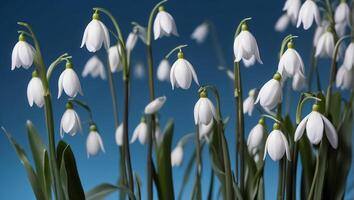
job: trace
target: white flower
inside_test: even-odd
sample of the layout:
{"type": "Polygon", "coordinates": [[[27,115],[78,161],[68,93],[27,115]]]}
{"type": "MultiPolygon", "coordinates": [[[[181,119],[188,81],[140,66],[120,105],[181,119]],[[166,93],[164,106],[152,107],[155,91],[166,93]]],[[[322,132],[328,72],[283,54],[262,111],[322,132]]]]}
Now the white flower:
{"type": "Polygon", "coordinates": [[[135,46],[137,42],[138,37],[137,33],[133,31],[134,32],[132,32],[128,35],[126,43],[126,47],[127,51],[132,51],[135,46]]]}
{"type": "Polygon", "coordinates": [[[100,135],[97,131],[96,127],[93,125],[91,125],[90,130],[90,132],[87,138],[86,144],[87,154],[88,158],[90,155],[94,156],[95,154],[96,156],[100,149],[102,152],[106,152],[105,151],[102,140],[100,135]]]}
{"type": "Polygon", "coordinates": [[[166,100],[166,96],[163,96],[159,97],[149,103],[145,108],[144,112],[145,114],[150,115],[155,113],[159,111],[164,104],[166,100]]]}
{"type": "Polygon", "coordinates": [[[342,90],[347,89],[349,90],[353,88],[354,83],[353,78],[354,78],[353,76],[354,74],[353,69],[349,70],[345,67],[343,65],[338,69],[336,77],[336,86],[342,90]]]}
{"type": "Polygon", "coordinates": [[[123,144],[123,123],[121,123],[116,129],[115,133],[115,137],[116,143],[118,146],[122,146],[123,144]]]}
{"type": "Polygon", "coordinates": [[[104,24],[99,20],[99,15],[96,10],[92,17],[92,21],[89,23],[85,29],[81,45],[81,49],[85,44],[87,49],[89,52],[95,52],[99,50],[102,46],[103,43],[105,48],[107,51],[110,46],[110,39],[108,30],[104,24]]]}
{"type": "Polygon", "coordinates": [[[201,43],[204,42],[207,37],[209,29],[209,25],[205,22],[196,27],[191,36],[192,39],[196,40],[197,43],[201,43]]]}
{"type": "Polygon", "coordinates": [[[234,76],[234,72],[228,69],[226,70],[226,74],[233,82],[235,80],[234,76]]]}
{"type": "Polygon", "coordinates": [[[335,25],[335,30],[337,34],[338,37],[340,38],[340,37],[344,36],[346,29],[346,24],[342,23],[338,23],[336,24],[335,25]]]}
{"type": "Polygon", "coordinates": [[[254,104],[256,96],[256,88],[249,90],[248,96],[243,102],[243,114],[248,113],[249,116],[251,116],[254,109],[255,104],[254,104]]]}
{"type": "Polygon", "coordinates": [[[80,119],[77,113],[73,108],[73,107],[72,103],[67,103],[67,108],[63,115],[61,119],[60,128],[60,134],[62,138],[64,137],[64,133],[66,133],[72,136],[73,136],[77,133],[82,131],[82,128],[80,119]]]}
{"type": "Polygon", "coordinates": [[[145,74],[145,70],[143,65],[142,63],[138,63],[134,65],[134,77],[138,79],[143,79],[145,74]]]}
{"type": "Polygon", "coordinates": [[[157,69],[157,79],[161,81],[169,81],[170,72],[170,68],[171,68],[169,63],[167,59],[162,59],[157,69]]]}
{"type": "Polygon", "coordinates": [[[312,107],[312,112],[305,117],[300,123],[296,129],[294,136],[294,140],[295,142],[299,140],[302,136],[306,127],[306,133],[309,140],[312,144],[319,144],[319,143],[322,139],[323,135],[323,131],[325,131],[328,140],[331,145],[334,149],[336,149],[338,145],[338,138],[336,130],[330,121],[324,116],[320,113],[318,112],[319,108],[320,107],[316,104],[312,107]]]}
{"type": "Polygon", "coordinates": [[[347,48],[345,52],[345,54],[343,62],[344,67],[345,67],[349,70],[353,69],[354,67],[354,42],[351,42],[347,48]]]}
{"type": "Polygon", "coordinates": [[[267,110],[271,110],[275,108],[282,100],[282,92],[281,79],[281,75],[278,73],[276,73],[273,78],[273,79],[270,80],[265,84],[263,86],[260,90],[257,98],[255,103],[256,105],[259,101],[260,103],[260,105],[267,110]]]}
{"type": "Polygon", "coordinates": [[[27,97],[29,105],[32,107],[34,103],[39,107],[42,107],[44,104],[44,90],[42,82],[37,76],[37,72],[35,71],[34,70],[32,78],[28,84],[27,89],[27,97]]]}
{"type": "Polygon", "coordinates": [[[216,115],[215,108],[212,102],[207,98],[207,94],[205,90],[200,93],[200,97],[194,107],[194,116],[195,124],[203,124],[205,125],[210,124],[213,119],[216,119],[216,115]]]}
{"type": "Polygon", "coordinates": [[[256,154],[258,149],[259,149],[263,139],[264,131],[265,133],[264,126],[264,120],[262,119],[260,119],[257,125],[252,128],[249,134],[247,141],[248,150],[252,155],[256,154]]]}
{"type": "Polygon", "coordinates": [[[243,63],[245,66],[247,68],[255,64],[256,63],[256,59],[255,56],[252,56],[249,60],[243,59],[242,58],[243,63]]]}
{"type": "Polygon", "coordinates": [[[26,69],[28,69],[33,63],[34,58],[35,54],[35,50],[32,45],[31,45],[25,41],[25,37],[22,33],[19,37],[19,40],[15,45],[12,52],[12,63],[11,70],[22,67],[26,69]]]}
{"type": "Polygon", "coordinates": [[[209,124],[206,125],[202,123],[200,123],[198,127],[199,131],[199,139],[202,139],[204,137],[209,137],[207,136],[211,133],[213,126],[214,123],[212,119],[209,124]]]}
{"type": "Polygon", "coordinates": [[[306,80],[305,76],[301,73],[295,73],[294,77],[293,75],[292,86],[293,90],[298,91],[300,91],[306,87],[306,80]]]}
{"type": "Polygon", "coordinates": [[[156,123],[155,134],[156,141],[158,145],[162,142],[163,136],[161,133],[161,130],[159,125],[157,121],[156,123]]]}
{"type": "Polygon", "coordinates": [[[192,77],[198,86],[199,84],[198,79],[193,67],[190,62],[185,59],[184,58],[184,54],[181,52],[178,53],[178,58],[174,63],[172,66],[170,73],[170,79],[172,87],[173,90],[175,87],[185,89],[189,89],[191,85],[192,79],[192,77]]]}
{"type": "Polygon", "coordinates": [[[277,21],[275,25],[275,29],[276,31],[281,32],[286,31],[284,30],[288,27],[290,20],[290,19],[287,14],[285,14],[281,16],[277,21]]]}
{"type": "Polygon", "coordinates": [[[322,24],[317,26],[314,34],[313,42],[313,46],[316,47],[318,43],[320,37],[324,34],[326,30],[327,23],[325,20],[322,24]]]}
{"type": "Polygon", "coordinates": [[[284,78],[291,77],[295,76],[296,73],[304,74],[304,64],[302,59],[298,52],[294,49],[294,44],[291,42],[288,43],[288,48],[283,54],[280,59],[278,66],[278,71],[282,76],[284,78]]]}
{"type": "Polygon", "coordinates": [[[159,12],[158,12],[154,21],[153,27],[154,37],[155,40],[164,36],[169,36],[172,34],[176,36],[178,36],[178,34],[175,22],[173,18],[170,14],[166,12],[162,6],[159,7],[159,12]]]}
{"type": "Polygon", "coordinates": [[[287,158],[290,162],[291,158],[290,155],[290,151],[287,139],[286,138],[282,132],[281,130],[277,129],[274,128],[272,132],[269,135],[266,141],[265,147],[263,160],[265,159],[267,152],[273,161],[277,161],[283,158],[283,157],[285,153],[287,158]]]}
{"type": "Polygon", "coordinates": [[[78,93],[82,95],[83,95],[80,82],[78,77],[74,70],[72,69],[72,65],[71,63],[67,63],[66,68],[61,74],[58,81],[58,97],[59,99],[61,95],[63,90],[69,97],[76,97],[78,93]]]}
{"type": "Polygon", "coordinates": [[[139,141],[141,144],[145,144],[147,142],[148,136],[148,127],[144,120],[143,119],[135,129],[133,133],[132,139],[131,139],[130,143],[133,143],[137,140],[135,139],[139,139],[139,141]]]}
{"type": "Polygon", "coordinates": [[[331,58],[333,53],[335,44],[334,39],[334,37],[332,33],[333,32],[327,31],[319,38],[317,45],[315,55],[317,57],[327,57],[331,58]]]}
{"type": "Polygon", "coordinates": [[[177,145],[179,146],[176,146],[174,150],[171,153],[171,165],[172,167],[177,166],[177,167],[181,165],[183,160],[183,156],[184,152],[183,151],[183,147],[181,145],[177,145]]]}
{"type": "Polygon", "coordinates": [[[110,47],[108,51],[108,55],[109,61],[111,72],[118,72],[122,70],[122,66],[120,64],[120,58],[119,53],[121,49],[119,45],[119,48],[118,49],[116,44],[115,46],[110,47]]]}
{"type": "Polygon", "coordinates": [[[297,27],[300,27],[301,23],[303,23],[303,27],[306,31],[308,29],[312,26],[314,19],[317,25],[321,24],[320,23],[320,15],[318,7],[314,1],[312,0],[305,0],[305,1],[301,7],[299,12],[297,24],[297,27]]]}
{"type": "MultiPolygon", "coordinates": [[[[296,21],[298,17],[299,12],[301,4],[301,0],[287,0],[284,5],[283,10],[284,11],[286,11],[286,15],[290,18],[293,23],[296,23],[296,21]]],[[[284,14],[283,16],[285,16],[284,14]]]]}
{"type": "Polygon", "coordinates": [[[249,60],[254,56],[257,60],[258,62],[262,64],[261,58],[260,58],[258,46],[256,40],[252,34],[248,31],[248,28],[246,24],[242,24],[241,32],[237,35],[234,41],[234,47],[233,45],[234,50],[235,62],[239,62],[242,59],[249,60]]]}
{"type": "Polygon", "coordinates": [[[342,24],[349,25],[350,23],[350,9],[346,2],[341,2],[337,7],[335,10],[335,14],[334,19],[335,17],[335,23],[338,24],[342,24]]]}
{"type": "Polygon", "coordinates": [[[90,74],[93,78],[99,77],[104,80],[106,79],[106,74],[104,66],[100,59],[95,55],[88,60],[84,67],[84,69],[82,73],[82,76],[85,77],[90,74]]]}

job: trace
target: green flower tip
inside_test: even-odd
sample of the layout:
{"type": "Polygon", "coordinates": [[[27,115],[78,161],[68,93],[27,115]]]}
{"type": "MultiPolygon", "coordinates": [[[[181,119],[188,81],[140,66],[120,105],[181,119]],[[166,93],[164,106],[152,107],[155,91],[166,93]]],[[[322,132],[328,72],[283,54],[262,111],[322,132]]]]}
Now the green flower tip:
{"type": "Polygon", "coordinates": [[[71,69],[73,67],[72,63],[68,61],[67,63],[66,61],[66,67],[67,69],[71,69]]]}
{"type": "Polygon", "coordinates": [[[314,104],[312,107],[312,111],[315,111],[317,112],[321,109],[320,108],[319,104],[314,104]]]}
{"type": "Polygon", "coordinates": [[[184,55],[182,51],[180,50],[178,53],[177,57],[179,58],[177,59],[184,59],[184,55]]]}
{"type": "Polygon", "coordinates": [[[165,10],[164,6],[159,6],[158,10],[159,12],[164,11],[165,11],[165,10]]]}
{"type": "Polygon", "coordinates": [[[90,131],[92,131],[97,132],[97,128],[95,124],[91,124],[90,127],[90,131]]]}
{"type": "Polygon", "coordinates": [[[22,32],[19,36],[18,40],[21,41],[26,41],[26,40],[25,36],[22,32]]]}
{"type": "Polygon", "coordinates": [[[273,130],[280,130],[280,124],[278,123],[274,123],[273,128],[273,130]]]}
{"type": "Polygon", "coordinates": [[[35,69],[32,73],[32,77],[38,77],[38,73],[35,69]]]}
{"type": "Polygon", "coordinates": [[[276,81],[281,81],[282,78],[280,74],[278,72],[274,74],[273,79],[278,80],[276,81]]]}
{"type": "Polygon", "coordinates": [[[248,31],[248,26],[246,22],[244,22],[241,26],[241,31],[248,31]]]}
{"type": "Polygon", "coordinates": [[[140,122],[145,123],[146,121],[145,116],[142,116],[140,120],[140,122]]]}
{"type": "Polygon", "coordinates": [[[203,90],[199,93],[199,97],[202,98],[207,98],[208,94],[206,90],[205,89],[203,90]]]}
{"type": "Polygon", "coordinates": [[[66,109],[73,109],[73,105],[72,102],[67,102],[66,105],[66,109]]]}
{"type": "Polygon", "coordinates": [[[288,49],[294,49],[295,47],[294,43],[292,42],[294,41],[289,41],[287,44],[288,49]]]}
{"type": "Polygon", "coordinates": [[[259,119],[258,124],[259,124],[263,126],[265,125],[265,122],[263,117],[259,119]]]}
{"type": "Polygon", "coordinates": [[[95,10],[94,14],[92,15],[92,19],[95,20],[100,20],[100,16],[98,12],[98,10],[95,10]]]}

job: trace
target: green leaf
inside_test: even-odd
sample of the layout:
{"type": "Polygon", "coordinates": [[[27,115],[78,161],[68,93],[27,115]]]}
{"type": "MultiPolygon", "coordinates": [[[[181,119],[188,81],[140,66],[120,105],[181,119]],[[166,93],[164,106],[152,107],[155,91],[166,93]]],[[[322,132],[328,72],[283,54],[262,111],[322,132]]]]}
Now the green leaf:
{"type": "Polygon", "coordinates": [[[101,200],[113,193],[119,190],[123,191],[127,194],[129,194],[132,199],[135,199],[134,195],[131,192],[128,187],[122,186],[118,186],[107,183],[103,183],[99,185],[98,185],[86,193],[85,198],[86,196],[86,200],[101,200]]]}
{"type": "MultiPolygon", "coordinates": [[[[193,165],[195,161],[196,153],[195,149],[194,148],[193,153],[188,162],[186,169],[184,170],[184,174],[180,190],[178,197],[179,200],[181,200],[184,192],[185,187],[187,184],[193,168],[193,165]]],[[[203,146],[203,144],[201,148],[202,150],[203,146]]]]}
{"type": "Polygon", "coordinates": [[[138,196],[138,200],[141,200],[141,186],[142,182],[140,176],[136,173],[134,173],[136,181],[137,191],[138,194],[135,196],[138,196]]]}

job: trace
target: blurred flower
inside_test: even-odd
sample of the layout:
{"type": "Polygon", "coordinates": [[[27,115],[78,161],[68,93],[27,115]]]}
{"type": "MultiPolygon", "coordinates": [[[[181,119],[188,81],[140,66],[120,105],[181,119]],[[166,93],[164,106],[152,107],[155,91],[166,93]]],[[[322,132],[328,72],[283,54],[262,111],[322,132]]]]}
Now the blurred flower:
{"type": "Polygon", "coordinates": [[[350,9],[348,5],[345,1],[341,1],[335,10],[335,14],[334,19],[335,17],[335,22],[336,24],[340,24],[349,25],[350,23],[350,9]]]}
{"type": "Polygon", "coordinates": [[[216,117],[215,108],[212,102],[208,99],[206,91],[201,91],[199,95],[200,97],[194,107],[194,116],[195,124],[202,124],[206,125],[210,124],[212,120],[217,118],[216,117]]]}
{"type": "Polygon", "coordinates": [[[77,133],[82,131],[82,128],[80,119],[77,113],[73,108],[73,106],[71,102],[68,102],[66,105],[66,110],[63,115],[61,119],[60,128],[60,134],[62,139],[64,137],[64,133],[66,133],[72,136],[73,136],[77,133]]]}
{"type": "Polygon", "coordinates": [[[285,136],[281,130],[279,129],[280,125],[276,123],[275,123],[273,127],[273,130],[269,135],[266,141],[265,147],[263,160],[265,159],[267,152],[273,161],[278,161],[283,158],[283,157],[285,153],[287,158],[290,162],[291,161],[289,145],[287,140],[285,136]]]}
{"type": "Polygon", "coordinates": [[[297,18],[298,20],[298,16],[301,4],[301,0],[286,0],[285,5],[284,3],[283,11],[286,11],[286,15],[282,15],[285,16],[287,15],[291,20],[293,24],[294,23],[295,25],[297,18]]]}
{"type": "Polygon", "coordinates": [[[33,46],[26,42],[24,34],[20,34],[18,41],[15,45],[12,52],[12,63],[11,70],[13,70],[16,68],[24,67],[22,68],[27,69],[33,64],[33,62],[35,54],[35,50],[33,47],[33,46]]]}
{"type": "Polygon", "coordinates": [[[89,23],[85,29],[82,41],[81,48],[85,45],[86,45],[87,50],[90,52],[95,52],[99,50],[102,46],[103,43],[105,48],[107,51],[110,46],[110,39],[108,30],[104,24],[100,21],[100,17],[97,10],[95,12],[92,17],[92,21],[89,23]]]}
{"type": "Polygon", "coordinates": [[[131,139],[130,143],[133,143],[137,140],[135,139],[139,139],[139,141],[141,144],[145,144],[147,142],[148,136],[148,127],[146,123],[144,118],[142,118],[141,122],[139,124],[135,129],[133,133],[132,139],[131,139]]]}
{"type": "Polygon", "coordinates": [[[326,57],[331,58],[333,54],[335,44],[334,39],[333,33],[330,31],[326,31],[319,39],[316,48],[315,56],[318,57],[326,57]]]}
{"type": "MultiPolygon", "coordinates": [[[[275,25],[275,30],[279,32],[281,32],[286,31],[284,30],[288,27],[290,20],[290,19],[287,14],[283,14],[277,21],[275,25]]],[[[297,0],[293,0],[291,1],[295,1],[297,0]]]]}
{"type": "Polygon", "coordinates": [[[353,69],[349,70],[343,65],[338,69],[336,77],[336,86],[342,90],[347,89],[349,90],[353,88],[354,84],[353,77],[354,74],[353,69]]]}
{"type": "Polygon", "coordinates": [[[319,39],[325,32],[326,31],[326,27],[328,23],[327,21],[323,21],[321,25],[320,23],[316,28],[314,35],[313,42],[313,46],[316,47],[318,43],[319,39]]]}
{"type": "Polygon", "coordinates": [[[145,70],[143,65],[142,63],[138,63],[134,65],[134,77],[138,79],[143,79],[145,74],[145,70]]]}
{"type": "Polygon", "coordinates": [[[74,70],[72,68],[72,64],[68,62],[66,65],[66,68],[61,74],[58,81],[58,97],[59,99],[61,95],[63,90],[69,97],[76,97],[79,92],[82,96],[83,95],[80,82],[78,77],[74,70]]]}
{"type": "Polygon", "coordinates": [[[154,21],[153,27],[154,37],[155,40],[164,36],[169,36],[172,34],[176,36],[178,36],[178,34],[175,22],[173,18],[170,14],[165,11],[163,6],[161,6],[160,5],[159,10],[154,21]]]}
{"type": "Polygon", "coordinates": [[[347,48],[345,52],[343,63],[344,67],[345,67],[349,70],[353,69],[354,67],[354,42],[351,42],[347,48]]]}
{"type": "Polygon", "coordinates": [[[295,50],[293,42],[288,42],[287,46],[288,48],[283,54],[280,59],[278,66],[278,71],[282,76],[283,79],[295,76],[296,73],[303,74],[304,74],[304,64],[302,59],[298,52],[295,50]]]}
{"type": "Polygon", "coordinates": [[[207,37],[209,29],[209,27],[208,23],[205,22],[196,27],[191,36],[192,39],[196,40],[197,43],[201,43],[204,42],[207,37]]]}
{"type": "Polygon", "coordinates": [[[115,137],[116,143],[118,146],[122,146],[123,144],[123,123],[121,123],[116,129],[115,133],[115,137]]]}
{"type": "Polygon", "coordinates": [[[127,36],[126,47],[127,51],[132,51],[135,46],[137,42],[138,36],[136,32],[137,31],[132,31],[134,32],[129,33],[128,38],[127,36]]]}
{"type": "Polygon", "coordinates": [[[257,89],[255,88],[253,89],[252,89],[248,92],[248,96],[243,102],[243,114],[248,113],[249,116],[251,116],[254,109],[255,104],[254,104],[256,96],[256,91],[257,89]]]}
{"type": "Polygon", "coordinates": [[[32,74],[32,78],[28,84],[27,89],[27,97],[29,105],[32,107],[34,103],[39,107],[43,107],[44,103],[44,90],[42,82],[38,76],[36,71],[35,70],[32,74]]]}
{"type": "Polygon", "coordinates": [[[87,150],[87,154],[88,158],[91,154],[93,157],[95,154],[96,156],[100,149],[102,152],[106,152],[105,151],[102,140],[100,135],[97,131],[97,129],[95,125],[91,125],[90,128],[90,132],[87,138],[86,145],[87,150]]]}
{"type": "Polygon", "coordinates": [[[305,76],[301,73],[295,73],[294,77],[293,75],[292,86],[293,90],[298,91],[300,91],[306,87],[306,80],[305,76]]]}
{"type": "Polygon", "coordinates": [[[159,111],[164,104],[166,100],[166,96],[163,96],[159,97],[149,103],[145,108],[144,112],[145,114],[150,115],[155,113],[159,111]]]}
{"type": "Polygon", "coordinates": [[[182,164],[184,152],[183,151],[183,147],[181,145],[177,145],[173,151],[172,150],[171,157],[171,165],[172,167],[176,166],[178,167],[182,164]]]}
{"type": "Polygon", "coordinates": [[[118,49],[116,44],[115,46],[110,47],[108,51],[108,55],[110,67],[112,73],[114,72],[118,72],[122,70],[122,66],[120,64],[120,58],[119,53],[121,50],[120,45],[118,49]]]}
{"type": "Polygon", "coordinates": [[[243,63],[245,66],[247,68],[255,64],[256,63],[256,59],[255,56],[252,56],[249,60],[243,59],[242,58],[243,63]]]}
{"type": "Polygon", "coordinates": [[[264,120],[262,117],[257,124],[257,125],[252,128],[249,134],[247,141],[248,151],[253,155],[255,155],[256,154],[258,149],[259,149],[263,139],[263,135],[265,134],[264,124],[264,120]]]}
{"type": "Polygon", "coordinates": [[[305,0],[305,1],[301,7],[299,12],[297,24],[297,27],[300,27],[301,23],[303,23],[303,27],[306,31],[308,29],[312,26],[314,19],[317,25],[321,24],[320,23],[320,13],[318,8],[316,4],[313,0],[305,0]]]}
{"type": "Polygon", "coordinates": [[[184,53],[180,51],[178,54],[178,58],[174,63],[172,66],[170,73],[170,79],[172,87],[172,89],[176,88],[189,89],[191,85],[192,79],[192,77],[198,86],[199,84],[198,79],[193,67],[190,62],[185,59],[184,58],[184,53]]]}
{"type": "Polygon", "coordinates": [[[95,55],[88,60],[84,67],[84,69],[82,73],[82,76],[85,77],[90,74],[91,76],[91,77],[95,78],[99,76],[101,79],[105,80],[106,78],[106,74],[104,66],[100,59],[95,55]]]}
{"type": "Polygon", "coordinates": [[[335,24],[335,30],[338,36],[339,37],[340,37],[344,36],[346,29],[346,24],[342,23],[339,23],[335,24]]]}
{"type": "Polygon", "coordinates": [[[319,105],[315,104],[314,103],[312,110],[312,112],[305,117],[300,123],[296,129],[294,137],[295,142],[299,140],[302,136],[306,127],[306,133],[309,140],[312,144],[320,144],[318,143],[322,140],[323,134],[324,129],[329,142],[334,149],[336,149],[338,145],[338,138],[336,130],[332,124],[325,116],[320,113],[319,112],[319,105]]]}
{"type": "Polygon", "coordinates": [[[157,69],[157,79],[160,81],[169,81],[170,71],[170,65],[167,59],[162,59],[157,69]]]}
{"type": "Polygon", "coordinates": [[[259,101],[262,107],[267,110],[271,110],[275,108],[282,100],[282,92],[281,79],[281,75],[277,72],[273,77],[273,78],[263,85],[258,94],[258,96],[255,103],[256,105],[259,101]]]}
{"type": "Polygon", "coordinates": [[[199,133],[199,139],[201,139],[205,137],[209,137],[207,136],[211,133],[213,126],[214,123],[212,119],[210,122],[211,123],[204,125],[206,124],[200,123],[198,127],[199,133]]]}

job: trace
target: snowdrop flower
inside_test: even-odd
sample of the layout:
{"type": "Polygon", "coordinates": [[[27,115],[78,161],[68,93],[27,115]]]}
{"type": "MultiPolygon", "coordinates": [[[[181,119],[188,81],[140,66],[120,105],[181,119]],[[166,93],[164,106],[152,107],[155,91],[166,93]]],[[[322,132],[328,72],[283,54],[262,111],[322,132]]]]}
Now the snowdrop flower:
{"type": "Polygon", "coordinates": [[[73,108],[73,106],[71,102],[68,102],[66,105],[66,110],[63,115],[61,119],[60,128],[60,134],[62,139],[64,137],[64,133],[66,133],[72,136],[73,136],[77,133],[82,131],[82,128],[80,119],[77,113],[73,108]]]}
{"type": "Polygon", "coordinates": [[[132,51],[136,44],[138,39],[138,35],[136,31],[132,30],[134,31],[132,32],[128,35],[126,43],[126,47],[127,51],[132,51]]]}
{"type": "Polygon", "coordinates": [[[192,77],[198,86],[199,86],[199,84],[198,79],[193,67],[190,62],[185,59],[184,60],[184,55],[182,51],[181,50],[178,54],[178,58],[174,63],[172,66],[170,73],[170,79],[172,87],[173,90],[175,87],[185,89],[189,89],[191,85],[192,79],[192,77]]]}
{"type": "Polygon", "coordinates": [[[255,103],[256,105],[259,101],[262,107],[267,110],[271,110],[275,108],[282,100],[282,91],[281,80],[281,76],[278,72],[272,77],[274,78],[270,80],[265,84],[263,86],[260,90],[257,98],[255,103]]]}
{"type": "Polygon", "coordinates": [[[122,66],[120,64],[120,58],[119,53],[121,49],[119,45],[119,48],[118,49],[116,44],[115,46],[110,47],[108,51],[108,56],[110,68],[112,73],[114,72],[118,72],[122,70],[122,66]]]}
{"type": "Polygon", "coordinates": [[[343,63],[344,67],[345,67],[349,70],[353,69],[354,67],[354,41],[352,41],[347,48],[345,52],[343,63]]]}
{"type": "Polygon", "coordinates": [[[82,76],[85,77],[88,75],[90,75],[94,78],[99,77],[104,80],[106,79],[106,74],[103,63],[102,64],[101,60],[95,55],[88,60],[84,67],[84,69],[82,73],[82,76]]]}
{"type": "Polygon", "coordinates": [[[216,119],[216,115],[215,108],[212,102],[208,99],[207,94],[208,93],[204,90],[200,92],[199,97],[200,97],[194,107],[194,116],[195,124],[203,124],[205,125],[210,124],[213,119],[216,119]]]}
{"type": "Polygon", "coordinates": [[[144,112],[145,114],[150,115],[155,113],[159,111],[164,104],[166,100],[166,96],[163,96],[159,97],[149,103],[145,108],[144,112]]]}
{"type": "Polygon", "coordinates": [[[294,136],[294,140],[295,142],[299,140],[302,136],[306,127],[306,133],[309,140],[312,144],[319,144],[322,139],[323,135],[323,131],[325,131],[328,140],[331,145],[334,149],[336,149],[338,145],[338,138],[337,133],[335,128],[329,120],[319,112],[319,106],[318,104],[314,104],[312,108],[312,112],[305,117],[300,123],[297,127],[294,136]]]}
{"type": "Polygon", "coordinates": [[[334,50],[335,45],[333,33],[332,32],[327,30],[319,39],[318,42],[316,49],[315,56],[318,57],[327,57],[331,58],[334,50]]]}
{"type": "Polygon", "coordinates": [[[236,37],[234,41],[234,44],[233,49],[234,47],[235,62],[239,62],[242,59],[249,60],[254,56],[261,65],[262,61],[260,57],[259,52],[258,46],[256,40],[252,34],[248,31],[248,27],[246,23],[243,23],[241,27],[241,31],[236,37]]]}
{"type": "Polygon", "coordinates": [[[283,54],[280,59],[278,66],[278,71],[282,76],[283,78],[292,77],[297,73],[303,74],[304,72],[304,64],[302,59],[298,52],[295,50],[293,42],[288,42],[287,46],[288,48],[283,54]]]}
{"type": "Polygon", "coordinates": [[[178,36],[178,34],[175,22],[173,18],[170,14],[165,11],[163,6],[161,6],[160,5],[159,10],[154,21],[153,27],[154,37],[155,40],[164,36],[169,36],[172,34],[176,36],[178,36]]]}
{"type": "Polygon", "coordinates": [[[116,143],[118,146],[122,146],[123,144],[123,123],[121,123],[116,129],[115,133],[115,137],[116,143]]]}
{"type": "Polygon", "coordinates": [[[342,23],[339,23],[335,24],[335,30],[338,36],[339,37],[340,37],[344,36],[346,29],[346,24],[342,23]]]}
{"type": "Polygon", "coordinates": [[[157,79],[160,81],[169,81],[170,72],[170,68],[171,68],[169,63],[167,59],[162,59],[157,69],[157,79]]]}
{"type": "Polygon", "coordinates": [[[33,62],[35,54],[35,50],[33,46],[26,42],[24,34],[20,34],[18,41],[14,47],[12,53],[12,63],[11,70],[13,70],[16,68],[24,67],[22,68],[27,69],[33,64],[33,62]]]}
{"type": "Polygon", "coordinates": [[[293,90],[298,91],[300,91],[306,87],[306,80],[305,76],[301,73],[295,73],[295,75],[293,77],[292,82],[292,86],[293,90]]]}
{"type": "Polygon", "coordinates": [[[137,63],[134,67],[134,77],[138,79],[143,79],[144,77],[145,72],[144,67],[142,63],[137,63]]]}
{"type": "Polygon", "coordinates": [[[204,42],[207,37],[209,29],[209,27],[208,23],[205,22],[196,27],[191,36],[192,39],[196,40],[197,43],[201,43],[204,42]]]}
{"type": "Polygon", "coordinates": [[[285,14],[281,16],[277,21],[275,25],[275,29],[276,31],[281,32],[286,31],[284,30],[288,27],[290,20],[290,19],[287,14],[285,14]]]}
{"type": "Polygon", "coordinates": [[[321,24],[320,23],[320,13],[318,8],[316,4],[313,0],[305,0],[305,1],[301,7],[299,12],[297,24],[297,27],[300,27],[301,23],[303,23],[303,27],[306,31],[308,29],[312,26],[314,19],[317,25],[321,24]]]}
{"type": "Polygon", "coordinates": [[[298,18],[298,16],[301,4],[301,0],[287,0],[284,5],[283,10],[284,11],[286,11],[286,15],[282,15],[284,16],[288,16],[288,18],[290,18],[293,23],[296,23],[296,21],[298,18]]]}
{"type": "Polygon", "coordinates": [[[69,62],[66,63],[66,68],[61,74],[58,81],[58,97],[59,99],[61,95],[63,90],[69,97],[76,97],[78,93],[82,95],[83,95],[80,82],[78,77],[74,70],[72,68],[72,64],[69,62]]]}
{"type": "Polygon", "coordinates": [[[183,147],[181,145],[177,145],[173,151],[171,153],[171,165],[172,167],[176,166],[178,167],[182,164],[184,152],[183,151],[183,147]]]}
{"type": "Polygon", "coordinates": [[[98,154],[99,150],[103,151],[101,152],[105,152],[105,151],[102,140],[100,135],[97,131],[97,127],[95,125],[91,125],[90,128],[90,132],[87,138],[86,144],[87,154],[88,158],[91,154],[93,156],[98,154]]]}
{"type": "Polygon", "coordinates": [[[44,104],[44,90],[42,82],[38,76],[37,72],[35,70],[32,74],[32,78],[28,84],[27,89],[27,97],[29,105],[32,107],[34,103],[39,107],[41,108],[44,104]]]}
{"type": "Polygon", "coordinates": [[[263,139],[263,135],[265,134],[264,124],[264,120],[265,119],[261,118],[256,126],[253,127],[250,132],[247,141],[248,151],[253,155],[255,155],[256,154],[258,149],[259,149],[263,139]]]}
{"type": "Polygon", "coordinates": [[[199,139],[201,139],[205,137],[209,137],[207,136],[211,133],[213,126],[214,123],[212,119],[209,124],[206,125],[202,123],[200,123],[198,127],[199,133],[199,139]]]}
{"type": "Polygon", "coordinates": [[[335,17],[335,23],[338,24],[342,24],[349,25],[350,23],[350,9],[348,5],[345,1],[341,1],[341,2],[337,7],[335,10],[335,14],[334,19],[335,17]]]}
{"type": "Polygon", "coordinates": [[[252,56],[249,60],[243,59],[242,60],[242,61],[246,68],[247,68],[255,64],[256,63],[256,59],[255,56],[252,56]]]}
{"type": "Polygon", "coordinates": [[[289,145],[287,140],[285,136],[281,130],[280,129],[280,125],[276,122],[273,127],[273,130],[269,135],[266,141],[265,147],[263,160],[265,159],[266,155],[267,152],[273,161],[278,161],[283,158],[283,157],[285,153],[287,158],[290,162],[291,161],[289,145]]]}
{"type": "Polygon", "coordinates": [[[140,123],[139,124],[135,129],[133,133],[132,139],[131,139],[130,143],[133,143],[137,140],[135,139],[139,139],[139,141],[141,144],[145,144],[147,142],[148,136],[148,127],[146,123],[144,118],[142,118],[140,123]]]}
{"type": "Polygon", "coordinates": [[[324,34],[326,30],[327,23],[326,21],[324,22],[320,25],[317,26],[314,34],[313,42],[313,46],[316,47],[318,43],[320,37],[324,34]]]}
{"type": "Polygon", "coordinates": [[[89,23],[85,29],[81,45],[81,49],[85,44],[87,49],[89,52],[95,52],[99,50],[102,46],[103,43],[105,48],[107,51],[110,46],[110,39],[108,30],[104,24],[100,21],[100,17],[97,10],[96,10],[92,17],[92,21],[89,23]]]}
{"type": "Polygon", "coordinates": [[[338,69],[336,77],[336,86],[342,90],[347,89],[349,90],[353,88],[354,81],[353,80],[353,73],[354,75],[353,69],[349,70],[345,67],[343,65],[338,69]]]}
{"type": "Polygon", "coordinates": [[[254,104],[256,96],[256,90],[258,89],[254,88],[249,91],[248,96],[243,102],[243,114],[248,113],[249,116],[251,116],[254,109],[255,104],[254,104]]]}

